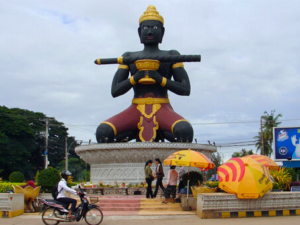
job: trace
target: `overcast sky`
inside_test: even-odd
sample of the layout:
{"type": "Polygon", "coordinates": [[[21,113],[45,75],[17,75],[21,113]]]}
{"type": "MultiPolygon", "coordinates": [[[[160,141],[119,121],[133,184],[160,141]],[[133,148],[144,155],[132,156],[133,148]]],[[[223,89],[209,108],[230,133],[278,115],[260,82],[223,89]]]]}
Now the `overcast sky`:
{"type": "Polygon", "coordinates": [[[201,63],[185,63],[185,68],[189,75],[192,88],[190,97],[179,96],[169,92],[169,96],[173,109],[192,123],[194,130],[194,137],[201,143],[207,144],[207,139],[217,144],[219,152],[227,159],[235,152],[243,148],[256,150],[255,146],[225,147],[237,142],[252,141],[260,129],[259,120],[264,111],[276,110],[275,114],[282,113],[282,126],[300,126],[299,86],[300,64],[300,1],[284,0],[279,1],[273,0],[221,0],[217,1],[201,0],[170,1],[114,0],[0,0],[0,72],[1,76],[0,89],[0,104],[10,108],[16,107],[44,113],[49,117],[54,117],[69,128],[69,134],[79,140],[96,142],[95,131],[99,123],[125,109],[130,105],[133,94],[132,90],[116,99],[111,96],[111,83],[118,65],[107,65],[97,66],[93,62],[96,58],[117,57],[128,51],[138,51],[142,49],[137,32],[139,18],[149,5],[155,5],[158,11],[164,18],[166,31],[160,49],[165,50],[177,49],[181,54],[201,54],[202,59],[201,63]]]}

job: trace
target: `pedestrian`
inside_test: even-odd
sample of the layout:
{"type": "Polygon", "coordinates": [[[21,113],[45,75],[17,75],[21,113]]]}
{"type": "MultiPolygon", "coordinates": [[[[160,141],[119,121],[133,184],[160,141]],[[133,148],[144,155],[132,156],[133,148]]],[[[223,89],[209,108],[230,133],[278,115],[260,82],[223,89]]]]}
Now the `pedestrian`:
{"type": "Polygon", "coordinates": [[[156,168],[155,172],[155,176],[157,180],[156,181],[156,188],[154,193],[154,197],[155,199],[159,188],[160,186],[161,188],[164,193],[165,189],[162,183],[162,182],[164,175],[163,166],[162,168],[161,162],[159,158],[156,158],[155,160],[156,168]]]}
{"type": "Polygon", "coordinates": [[[179,184],[178,189],[178,193],[180,193],[180,190],[185,187],[185,186],[182,180],[182,177],[185,173],[185,168],[181,166],[179,167],[181,167],[178,174],[179,184]]]}
{"type": "Polygon", "coordinates": [[[148,185],[146,194],[146,198],[151,198],[149,197],[153,198],[152,186],[152,182],[154,179],[154,175],[153,177],[151,166],[153,162],[152,160],[148,160],[145,165],[145,169],[144,167],[145,173],[145,178],[148,185]]]}
{"type": "Polygon", "coordinates": [[[169,173],[168,171],[167,187],[165,191],[165,201],[161,202],[167,204],[168,197],[169,199],[172,194],[172,203],[174,203],[176,202],[175,197],[176,199],[176,187],[178,178],[178,174],[176,170],[175,171],[176,166],[171,166],[170,169],[169,173]]]}

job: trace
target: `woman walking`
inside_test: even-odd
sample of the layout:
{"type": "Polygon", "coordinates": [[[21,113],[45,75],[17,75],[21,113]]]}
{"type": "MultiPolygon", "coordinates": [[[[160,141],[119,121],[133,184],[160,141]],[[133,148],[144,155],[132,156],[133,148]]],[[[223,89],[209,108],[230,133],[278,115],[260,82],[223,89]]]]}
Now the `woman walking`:
{"type": "Polygon", "coordinates": [[[150,198],[149,197],[153,198],[152,186],[152,182],[154,179],[154,175],[153,177],[151,166],[153,161],[152,160],[148,160],[145,165],[145,177],[148,187],[147,186],[146,198],[150,198]]]}
{"type": "Polygon", "coordinates": [[[164,175],[163,168],[161,164],[161,162],[159,158],[156,158],[155,161],[156,167],[155,176],[157,180],[156,183],[156,188],[154,193],[154,197],[155,199],[159,188],[160,186],[161,188],[164,193],[165,189],[162,183],[162,182],[164,175]]]}

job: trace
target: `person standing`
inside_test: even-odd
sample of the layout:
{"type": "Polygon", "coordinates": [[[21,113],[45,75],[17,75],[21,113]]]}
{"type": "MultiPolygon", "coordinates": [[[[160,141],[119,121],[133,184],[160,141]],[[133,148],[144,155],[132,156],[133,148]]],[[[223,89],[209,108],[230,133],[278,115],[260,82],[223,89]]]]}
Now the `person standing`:
{"type": "Polygon", "coordinates": [[[178,174],[179,184],[178,189],[178,193],[180,193],[180,190],[185,186],[182,180],[182,177],[185,173],[185,168],[181,166],[179,167],[181,167],[179,173],[178,174]]]}
{"type": "Polygon", "coordinates": [[[163,186],[162,182],[164,175],[163,168],[161,164],[161,162],[159,158],[156,158],[155,161],[156,167],[155,176],[157,180],[156,183],[156,188],[154,193],[154,197],[155,199],[159,188],[160,186],[161,188],[164,193],[165,189],[163,186]]]}
{"type": "Polygon", "coordinates": [[[178,174],[176,170],[175,171],[176,166],[170,166],[170,171],[168,172],[167,187],[165,191],[165,201],[161,202],[167,204],[167,200],[172,194],[172,203],[175,203],[176,193],[176,187],[178,178],[178,174]]]}
{"type": "Polygon", "coordinates": [[[148,160],[145,165],[145,177],[148,187],[147,186],[146,198],[150,198],[149,197],[153,198],[152,186],[152,182],[154,179],[154,175],[153,177],[151,166],[153,162],[152,160],[148,160]]]}

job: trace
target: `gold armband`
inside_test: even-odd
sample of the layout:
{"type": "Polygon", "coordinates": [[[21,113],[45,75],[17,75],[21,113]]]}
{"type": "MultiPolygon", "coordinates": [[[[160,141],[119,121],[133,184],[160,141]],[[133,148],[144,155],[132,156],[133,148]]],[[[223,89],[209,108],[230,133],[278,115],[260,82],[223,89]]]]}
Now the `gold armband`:
{"type": "Polygon", "coordinates": [[[160,85],[163,87],[165,87],[166,83],[167,83],[167,79],[164,77],[163,76],[162,81],[160,85]]]}
{"type": "Polygon", "coordinates": [[[172,69],[174,69],[180,67],[184,68],[184,64],[181,62],[179,63],[177,63],[172,65],[172,69]]]}
{"type": "Polygon", "coordinates": [[[124,69],[129,70],[129,67],[126,65],[119,65],[118,69],[124,69]]]}
{"type": "Polygon", "coordinates": [[[123,57],[118,57],[117,60],[118,65],[119,64],[123,64],[123,57]]]}
{"type": "Polygon", "coordinates": [[[137,82],[134,80],[134,76],[131,76],[130,79],[130,83],[134,86],[137,82]]]}

